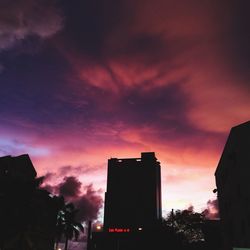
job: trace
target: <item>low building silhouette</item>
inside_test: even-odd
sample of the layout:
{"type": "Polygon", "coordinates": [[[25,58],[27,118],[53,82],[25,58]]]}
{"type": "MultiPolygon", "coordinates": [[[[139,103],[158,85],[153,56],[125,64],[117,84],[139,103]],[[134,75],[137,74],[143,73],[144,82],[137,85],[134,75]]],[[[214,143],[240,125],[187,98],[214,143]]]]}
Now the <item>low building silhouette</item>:
{"type": "Polygon", "coordinates": [[[250,155],[249,151],[250,147],[250,121],[239,125],[232,128],[229,135],[215,173],[217,189],[218,191],[218,199],[222,230],[224,242],[224,249],[231,250],[235,247],[242,248],[250,248],[250,190],[249,186],[250,174],[250,155]]]}
{"type": "Polygon", "coordinates": [[[42,179],[36,178],[37,174],[33,165],[28,155],[22,155],[15,157],[8,156],[0,157],[0,205],[0,249],[9,250],[29,250],[33,249],[40,250],[54,250],[54,242],[56,221],[58,209],[61,205],[61,199],[51,196],[47,191],[39,189],[39,183],[42,179]]]}

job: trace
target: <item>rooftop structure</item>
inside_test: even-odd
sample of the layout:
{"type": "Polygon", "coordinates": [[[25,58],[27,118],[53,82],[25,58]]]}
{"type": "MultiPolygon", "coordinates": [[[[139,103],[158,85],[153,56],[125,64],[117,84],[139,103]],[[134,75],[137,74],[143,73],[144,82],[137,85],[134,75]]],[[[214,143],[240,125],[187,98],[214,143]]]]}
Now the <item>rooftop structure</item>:
{"type": "Polygon", "coordinates": [[[30,159],[29,155],[25,154],[17,156],[14,157],[10,156],[6,156],[0,157],[0,177],[8,176],[8,178],[16,179],[25,181],[34,179],[35,178],[37,174],[35,169],[30,159]]]}

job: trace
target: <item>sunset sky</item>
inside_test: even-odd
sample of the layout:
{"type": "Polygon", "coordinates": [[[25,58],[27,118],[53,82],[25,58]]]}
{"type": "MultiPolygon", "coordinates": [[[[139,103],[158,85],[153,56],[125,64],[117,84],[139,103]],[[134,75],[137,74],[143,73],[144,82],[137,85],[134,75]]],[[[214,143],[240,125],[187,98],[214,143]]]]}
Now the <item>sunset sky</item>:
{"type": "Polygon", "coordinates": [[[83,195],[89,193],[102,196],[106,188],[107,160],[112,157],[123,158],[140,157],[141,152],[154,151],[161,164],[163,193],[162,198],[164,212],[174,209],[182,209],[192,205],[199,211],[207,207],[207,202],[216,198],[212,191],[215,187],[214,173],[231,127],[250,119],[250,17],[249,13],[250,2],[241,0],[191,0],[187,1],[147,0],[1,0],[0,6],[0,156],[11,155],[29,154],[39,176],[46,175],[45,184],[51,187],[59,187],[66,177],[74,177],[78,182],[78,192],[83,195]]]}

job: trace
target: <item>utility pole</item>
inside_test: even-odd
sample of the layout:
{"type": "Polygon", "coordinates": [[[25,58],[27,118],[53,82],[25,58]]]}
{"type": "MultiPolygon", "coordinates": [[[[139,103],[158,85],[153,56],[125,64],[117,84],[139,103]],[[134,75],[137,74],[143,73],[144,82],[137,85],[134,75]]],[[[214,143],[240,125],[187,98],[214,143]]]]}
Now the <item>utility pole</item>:
{"type": "Polygon", "coordinates": [[[87,242],[87,250],[93,250],[91,249],[92,247],[91,248],[92,243],[91,245],[92,233],[92,221],[89,221],[88,225],[88,229],[87,242]]]}

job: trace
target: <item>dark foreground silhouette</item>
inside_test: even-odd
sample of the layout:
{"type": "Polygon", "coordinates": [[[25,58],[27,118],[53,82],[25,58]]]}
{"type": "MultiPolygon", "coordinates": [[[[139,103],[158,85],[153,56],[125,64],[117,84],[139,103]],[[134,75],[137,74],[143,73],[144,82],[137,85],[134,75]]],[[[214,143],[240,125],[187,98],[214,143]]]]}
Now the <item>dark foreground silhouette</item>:
{"type": "Polygon", "coordinates": [[[250,174],[250,156],[249,152],[250,146],[250,121],[237,125],[231,129],[215,173],[220,213],[224,243],[224,250],[230,250],[234,247],[243,248],[250,248],[250,190],[249,186],[250,174]]]}
{"type": "MultiPolygon", "coordinates": [[[[130,158],[122,159],[112,158],[108,160],[107,189],[105,196],[104,223],[103,232],[93,232],[89,237],[88,246],[88,250],[146,250],[153,249],[158,250],[169,249],[184,250],[209,249],[211,246],[214,250],[218,249],[221,243],[219,239],[212,236],[212,232],[209,228],[209,224],[204,219],[204,215],[195,213],[191,210],[172,212],[166,220],[162,219],[161,204],[161,167],[153,151],[141,153],[141,158],[130,158]]],[[[214,227],[218,228],[218,224],[211,223],[214,227]]]]}
{"type": "Polygon", "coordinates": [[[66,204],[63,197],[52,196],[48,191],[39,188],[43,178],[36,178],[36,172],[28,155],[22,155],[17,157],[12,157],[8,156],[0,158],[0,250],[54,250],[55,241],[57,244],[63,237],[65,240],[65,249],[67,249],[68,240],[75,236],[77,237],[79,233],[82,229],[82,225],[75,221],[75,215],[77,211],[72,204],[66,204]]]}
{"type": "MultiPolygon", "coordinates": [[[[122,159],[114,159],[109,160],[108,183],[105,205],[104,231],[100,232],[89,231],[88,250],[164,250],[168,249],[183,250],[219,250],[221,245],[220,228],[219,221],[208,221],[204,219],[204,214],[195,213],[192,209],[172,211],[166,219],[161,218],[161,202],[160,165],[153,152],[142,153],[142,158],[122,159]]],[[[40,188],[43,177],[38,178],[33,165],[28,155],[23,155],[16,157],[0,157],[0,250],[56,250],[59,242],[64,242],[65,250],[68,250],[68,240],[77,239],[84,227],[75,219],[78,211],[72,203],[66,204],[63,197],[55,196],[40,188]]]]}
{"type": "Polygon", "coordinates": [[[92,232],[92,239],[88,246],[88,250],[96,249],[101,250],[106,250],[111,249],[118,250],[147,250],[151,249],[160,250],[168,249],[185,250],[221,250],[222,244],[222,240],[220,230],[220,220],[206,220],[203,213],[196,213],[189,210],[182,210],[184,211],[177,210],[177,211],[170,213],[157,228],[145,231],[142,229],[139,231],[123,232],[117,228],[116,232],[92,232]]]}

